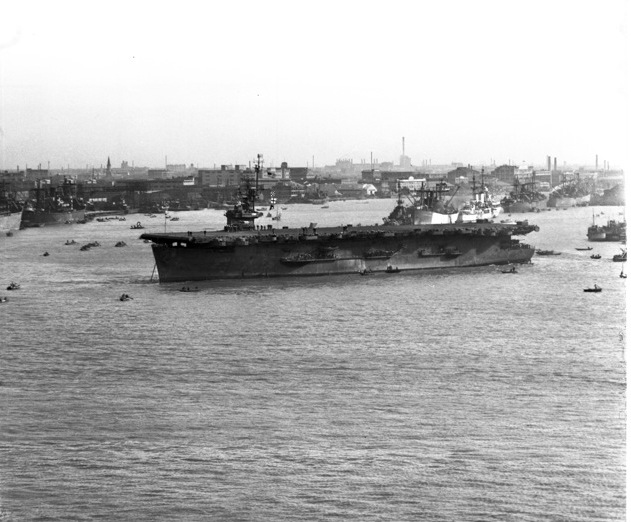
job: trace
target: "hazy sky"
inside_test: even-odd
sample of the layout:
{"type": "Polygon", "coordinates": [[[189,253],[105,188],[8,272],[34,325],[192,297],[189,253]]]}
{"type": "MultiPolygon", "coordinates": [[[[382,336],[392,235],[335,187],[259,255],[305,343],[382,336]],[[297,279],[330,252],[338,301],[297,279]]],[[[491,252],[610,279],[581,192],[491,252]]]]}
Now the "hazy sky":
{"type": "Polygon", "coordinates": [[[164,161],[208,166],[224,163],[246,163],[262,152],[268,165],[286,161],[295,166],[332,164],[339,158],[362,160],[399,161],[402,137],[414,166],[431,159],[432,163],[544,163],[547,154],[567,163],[593,164],[596,153],[613,166],[626,164],[629,145],[629,4],[623,0],[545,0],[277,1],[133,2],[4,1],[0,0],[0,169],[49,164],[53,168],[104,164],[109,156],[116,167],[124,160],[139,166],[162,166],[164,161]]]}

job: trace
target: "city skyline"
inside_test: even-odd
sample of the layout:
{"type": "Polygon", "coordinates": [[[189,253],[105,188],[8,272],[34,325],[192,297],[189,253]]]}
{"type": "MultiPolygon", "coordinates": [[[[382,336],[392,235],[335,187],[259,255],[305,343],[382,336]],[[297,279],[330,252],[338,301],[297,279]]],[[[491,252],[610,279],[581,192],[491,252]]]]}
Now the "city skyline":
{"type": "Polygon", "coordinates": [[[322,3],[299,7],[287,2],[212,4],[185,2],[174,9],[137,2],[90,6],[75,2],[10,2],[0,22],[0,169],[14,169],[18,165],[83,168],[111,161],[154,167],[168,163],[207,166],[248,162],[261,152],[270,164],[331,166],[337,159],[399,161],[402,136],[413,165],[434,164],[544,163],[547,154],[566,164],[594,165],[596,154],[614,168],[628,164],[628,5],[622,0],[515,4],[490,0],[472,3],[455,0],[447,3],[377,2],[322,3]]]}

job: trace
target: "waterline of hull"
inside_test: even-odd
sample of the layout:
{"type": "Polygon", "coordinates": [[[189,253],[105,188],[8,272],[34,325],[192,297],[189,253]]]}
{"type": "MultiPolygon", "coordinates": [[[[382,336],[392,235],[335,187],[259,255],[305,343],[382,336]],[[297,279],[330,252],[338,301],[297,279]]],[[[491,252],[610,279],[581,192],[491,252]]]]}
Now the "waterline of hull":
{"type": "Polygon", "coordinates": [[[361,253],[372,246],[369,242],[355,241],[352,246],[341,246],[336,253],[337,257],[287,262],[281,244],[236,246],[230,251],[219,251],[210,249],[175,247],[156,245],[152,246],[160,281],[165,282],[197,281],[201,280],[332,275],[338,275],[362,272],[386,272],[389,266],[397,268],[401,271],[412,271],[447,268],[457,268],[530,262],[535,250],[524,245],[520,248],[502,248],[497,238],[478,237],[474,238],[460,238],[456,241],[440,242],[408,238],[403,245],[400,239],[392,238],[390,242],[380,244],[380,248],[397,250],[391,256],[375,258],[366,257],[361,253]]]}
{"type": "Polygon", "coordinates": [[[25,212],[22,219],[22,226],[25,227],[41,226],[46,225],[55,225],[78,222],[85,219],[85,210],[75,210],[71,211],[51,212],[25,212]]]}

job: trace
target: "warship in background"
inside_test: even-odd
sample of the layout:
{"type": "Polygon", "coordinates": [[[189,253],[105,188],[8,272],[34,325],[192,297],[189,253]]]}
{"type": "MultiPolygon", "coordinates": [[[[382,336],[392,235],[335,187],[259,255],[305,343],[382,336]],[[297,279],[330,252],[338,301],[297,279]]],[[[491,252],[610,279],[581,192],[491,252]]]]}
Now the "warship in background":
{"type": "Polygon", "coordinates": [[[460,208],[458,215],[457,222],[464,223],[468,223],[480,221],[490,221],[498,216],[503,211],[500,205],[493,202],[487,187],[484,183],[484,175],[482,170],[482,181],[479,186],[476,185],[475,176],[473,179],[472,188],[473,198],[460,208]]]}
{"type": "Polygon", "coordinates": [[[397,180],[397,205],[386,220],[391,224],[409,224],[418,225],[455,223],[458,217],[458,211],[451,203],[455,193],[445,202],[446,196],[449,192],[449,188],[445,182],[439,182],[432,188],[423,180],[419,189],[410,191],[406,196],[410,204],[405,206],[402,199],[401,181],[397,180]]]}
{"type": "Polygon", "coordinates": [[[76,184],[73,180],[65,178],[62,185],[58,187],[47,186],[39,179],[35,192],[35,200],[27,202],[23,210],[22,221],[22,227],[34,227],[81,222],[85,219],[85,211],[86,205],[76,197],[76,184]]]}
{"type": "Polygon", "coordinates": [[[578,206],[586,206],[590,204],[592,191],[588,181],[582,180],[578,175],[573,179],[568,180],[566,176],[560,185],[550,192],[549,197],[547,202],[547,206],[553,208],[566,208],[578,206]]]}
{"type": "Polygon", "coordinates": [[[301,228],[258,226],[255,221],[259,215],[255,207],[258,196],[258,180],[262,159],[259,154],[252,176],[243,178],[243,186],[238,203],[225,213],[227,221],[223,230],[179,233],[143,233],[139,239],[151,241],[160,282],[176,282],[202,280],[327,275],[362,273],[391,272],[393,266],[399,272],[446,268],[460,268],[495,264],[500,265],[530,262],[535,249],[513,237],[536,231],[539,227],[523,222],[508,224],[482,223],[458,224],[454,223],[418,224],[416,210],[404,206],[400,198],[395,209],[382,225],[366,226],[345,226],[317,228],[315,222],[301,228]]]}
{"type": "Polygon", "coordinates": [[[531,181],[522,183],[516,178],[514,182],[514,189],[510,191],[509,195],[503,198],[500,203],[503,209],[507,213],[519,213],[537,211],[546,208],[547,196],[538,190],[537,182],[535,180],[535,172],[533,169],[531,181]]]}

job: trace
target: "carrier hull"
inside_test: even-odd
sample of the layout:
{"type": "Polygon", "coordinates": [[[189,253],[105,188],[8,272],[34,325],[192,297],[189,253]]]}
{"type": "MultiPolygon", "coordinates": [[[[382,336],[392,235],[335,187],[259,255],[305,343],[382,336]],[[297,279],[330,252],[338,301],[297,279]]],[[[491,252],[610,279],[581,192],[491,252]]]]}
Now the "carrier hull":
{"type": "Polygon", "coordinates": [[[160,282],[173,282],[228,279],[328,275],[374,272],[386,272],[395,268],[400,272],[433,269],[474,267],[494,264],[525,263],[530,262],[535,249],[512,238],[512,234],[526,234],[537,228],[527,225],[476,224],[467,226],[460,225],[347,227],[319,229],[294,229],[176,234],[142,234],[141,238],[153,241],[152,247],[160,282]]]}

